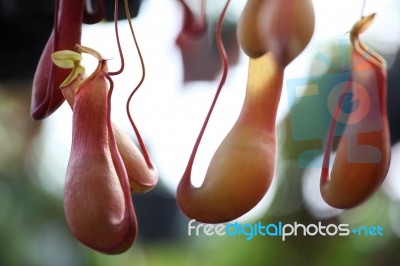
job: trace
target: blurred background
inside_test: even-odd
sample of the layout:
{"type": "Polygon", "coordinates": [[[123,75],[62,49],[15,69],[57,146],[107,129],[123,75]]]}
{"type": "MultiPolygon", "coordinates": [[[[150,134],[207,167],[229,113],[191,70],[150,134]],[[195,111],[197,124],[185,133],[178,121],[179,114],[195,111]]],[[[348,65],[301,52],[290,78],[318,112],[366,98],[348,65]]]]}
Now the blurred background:
{"type": "MultiPolygon", "coordinates": [[[[274,181],[268,193],[259,205],[238,220],[243,223],[273,222],[313,224],[347,223],[351,225],[380,226],[384,228],[384,237],[337,236],[290,237],[284,242],[279,238],[257,236],[248,242],[242,237],[188,237],[187,228],[188,219],[178,209],[175,199],[175,189],[182,175],[194,143],[219,82],[220,64],[215,42],[215,25],[225,1],[207,1],[207,33],[199,38],[182,37],[183,9],[178,0],[154,0],[130,1],[132,20],[146,66],[146,80],[134,98],[131,108],[135,120],[147,144],[160,173],[160,182],[155,189],[145,194],[132,196],[139,223],[139,236],[133,247],[122,255],[108,256],[94,252],[78,243],[68,231],[63,212],[62,192],[71,141],[71,111],[65,104],[54,114],[42,122],[32,121],[29,114],[32,81],[36,66],[53,24],[54,1],[2,0],[0,4],[0,27],[2,31],[0,75],[0,265],[58,266],[158,265],[400,265],[400,167],[396,162],[400,160],[400,114],[397,103],[400,98],[400,0],[364,1],[334,1],[314,0],[316,23],[315,33],[308,47],[285,69],[285,81],[278,113],[278,157],[274,181]],[[388,105],[392,145],[392,162],[387,178],[377,193],[362,205],[350,210],[333,209],[324,203],[319,192],[319,169],[307,166],[321,160],[317,152],[304,166],[298,161],[304,151],[321,149],[323,136],[312,134],[296,138],[296,127],[292,116],[318,121],[318,112],[302,103],[302,97],[293,98],[291,89],[288,85],[290,80],[305,79],[304,88],[331,75],[349,71],[349,53],[348,32],[361,15],[377,12],[376,20],[369,30],[362,36],[363,40],[385,58],[388,64],[388,105]]],[[[245,91],[248,60],[236,43],[236,23],[246,0],[232,0],[221,32],[229,59],[228,77],[199,150],[193,170],[193,184],[200,186],[212,155],[238,116],[245,91]]],[[[126,97],[140,79],[141,69],[126,20],[121,17],[120,26],[121,40],[127,63],[124,73],[114,79],[116,86],[113,102],[113,120],[135,138],[124,109],[126,97]]],[[[114,2],[106,0],[106,21],[93,25],[83,25],[82,44],[100,51],[109,61],[109,69],[118,68],[118,57],[112,21],[114,2]]],[[[86,56],[83,63],[89,71],[97,62],[86,56]]],[[[186,1],[194,11],[199,11],[199,1],[186,1]]],[[[326,103],[326,99],[316,99],[315,106],[326,103]]]]}

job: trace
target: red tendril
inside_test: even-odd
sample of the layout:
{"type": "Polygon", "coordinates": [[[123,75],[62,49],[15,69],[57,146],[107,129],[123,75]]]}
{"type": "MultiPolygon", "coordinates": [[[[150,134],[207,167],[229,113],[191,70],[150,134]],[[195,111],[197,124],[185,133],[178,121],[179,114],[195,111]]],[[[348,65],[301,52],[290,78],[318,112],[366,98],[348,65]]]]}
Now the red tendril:
{"type": "MultiPolygon", "coordinates": [[[[129,120],[134,131],[136,135],[145,160],[147,165],[150,169],[154,169],[155,168],[150,158],[149,154],[142,138],[133,120],[130,110],[130,104],[133,97],[137,90],[140,88],[144,81],[145,77],[145,66],[142,54],[138,43],[134,32],[131,20],[129,18],[128,21],[128,22],[130,29],[140,61],[142,71],[142,75],[140,80],[139,82],[130,94],[126,103],[126,110],[129,120]]],[[[127,17],[130,18],[130,14],[127,0],[124,1],[125,5],[125,8],[127,17]]]]}
{"type": "MultiPolygon", "coordinates": [[[[143,57],[141,52],[135,35],[130,17],[131,17],[129,9],[128,1],[124,0],[124,6],[128,22],[130,29],[135,45],[137,51],[139,56],[142,70],[142,75],[140,80],[134,89],[130,94],[127,101],[126,106],[126,111],[131,125],[134,131],[138,141],[147,165],[151,169],[155,168],[152,162],[149,154],[143,140],[137,127],[134,122],[129,108],[132,98],[136,92],[142,85],[145,77],[145,67],[143,57]]],[[[114,18],[115,24],[114,24],[119,53],[121,62],[121,66],[119,70],[114,72],[109,72],[108,74],[109,76],[118,75],[123,72],[125,64],[124,61],[124,57],[120,42],[118,28],[118,0],[115,0],[115,7],[114,18]]]]}
{"type": "MultiPolygon", "coordinates": [[[[120,56],[121,64],[120,69],[114,72],[108,72],[108,73],[110,76],[117,75],[121,74],[123,72],[125,65],[124,58],[120,42],[119,34],[118,29],[118,8],[119,10],[118,0],[115,0],[114,19],[114,25],[118,50],[120,56]]],[[[128,21],[129,19],[131,17],[128,17],[128,21]]]]}
{"type": "Polygon", "coordinates": [[[225,82],[227,77],[228,67],[228,60],[226,52],[223,43],[221,34],[221,30],[223,21],[225,14],[231,0],[227,0],[224,8],[219,18],[216,28],[216,37],[219,54],[221,59],[222,67],[222,76],[215,95],[212,103],[196,141],[187,165],[184,175],[189,174],[189,177],[192,168],[197,151],[203,136],[208,123],[217,101],[220,93],[225,82]]]}
{"type": "MultiPolygon", "coordinates": [[[[125,167],[124,163],[118,149],[115,136],[112,125],[111,118],[111,101],[112,95],[114,88],[114,83],[112,79],[108,73],[102,70],[104,76],[106,77],[110,84],[109,92],[108,92],[106,105],[107,111],[107,126],[109,137],[109,144],[111,152],[115,157],[115,163],[121,174],[120,178],[121,186],[123,190],[126,204],[128,205],[127,210],[134,210],[133,202],[130,197],[131,193],[129,189],[130,185],[129,184],[127,171],[125,167]]],[[[136,220],[135,212],[131,212],[125,212],[133,217],[131,218],[136,220]]]]}
{"type": "MultiPolygon", "coordinates": [[[[342,109],[344,103],[345,97],[340,97],[338,104],[335,109],[333,116],[333,118],[330,123],[326,137],[327,140],[324,147],[323,161],[322,165],[321,176],[321,182],[325,183],[329,181],[330,180],[329,169],[330,160],[330,156],[332,145],[333,137],[337,122],[339,119],[339,115],[342,109]]],[[[349,81],[348,81],[343,89],[343,93],[340,95],[345,95],[350,91],[352,83],[352,78],[351,76],[349,81]]]]}

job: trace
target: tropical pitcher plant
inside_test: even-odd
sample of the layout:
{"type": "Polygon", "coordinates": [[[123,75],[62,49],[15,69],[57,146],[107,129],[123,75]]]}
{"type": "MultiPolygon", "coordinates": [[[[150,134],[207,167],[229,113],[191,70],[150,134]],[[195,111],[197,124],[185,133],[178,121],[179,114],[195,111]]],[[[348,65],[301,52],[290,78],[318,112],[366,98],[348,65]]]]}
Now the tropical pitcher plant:
{"type": "MultiPolygon", "coordinates": [[[[158,173],[129,110],[132,98],[145,79],[145,66],[130,19],[128,19],[130,30],[138,52],[142,69],[142,77],[128,98],[126,104],[127,116],[137,137],[140,148],[130,139],[127,133],[111,122],[111,100],[114,89],[113,76],[124,74],[124,58],[119,39],[118,24],[118,1],[115,1],[115,35],[121,63],[120,69],[112,71],[107,66],[108,59],[93,47],[87,47],[80,43],[82,23],[97,23],[104,18],[104,0],[96,0],[96,10],[91,8],[91,1],[78,0],[74,1],[56,0],[54,27],[37,66],[32,88],[31,117],[36,120],[47,118],[66,100],[72,111],[73,123],[71,152],[65,176],[64,195],[64,205],[66,221],[73,236],[83,244],[99,252],[110,254],[116,254],[126,251],[133,243],[136,237],[138,226],[131,193],[143,193],[152,189],[158,182],[158,173]],[[82,64],[82,52],[91,55],[98,60],[96,69],[88,74],[82,64]]],[[[276,160],[276,115],[280,100],[285,68],[304,50],[313,36],[315,20],[312,0],[247,0],[237,25],[237,40],[244,53],[248,56],[248,71],[245,97],[239,117],[214,154],[201,187],[194,187],[191,182],[192,167],[204,133],[228,74],[228,60],[221,37],[222,22],[231,1],[227,0],[221,13],[216,29],[216,39],[222,67],[222,77],[177,189],[177,202],[183,213],[188,217],[204,223],[220,223],[234,220],[250,210],[266,195],[274,175],[276,160]]],[[[379,132],[362,134],[353,146],[347,139],[357,127],[347,127],[339,143],[333,165],[330,170],[329,163],[334,129],[338,120],[339,111],[334,113],[327,135],[324,152],[324,161],[321,167],[321,194],[326,202],[335,208],[351,208],[361,203],[374,193],[385,178],[390,162],[390,141],[386,109],[386,70],[384,60],[360,40],[359,35],[366,31],[374,19],[374,15],[369,15],[356,22],[350,33],[352,52],[352,76],[345,87],[343,93],[351,92],[362,98],[362,92],[353,84],[361,84],[369,91],[377,91],[379,110],[365,120],[349,115],[348,122],[355,121],[360,125],[376,122],[381,124],[379,132]],[[377,159],[364,161],[350,160],[354,156],[377,159]],[[377,86],[371,86],[371,75],[377,78],[377,86]],[[362,145],[372,145],[374,149],[364,150],[362,145]]],[[[205,0],[199,0],[201,11],[198,19],[184,0],[180,0],[185,14],[182,31],[190,37],[204,34],[206,27],[205,0]]],[[[126,17],[130,18],[128,0],[124,0],[126,17]]],[[[338,111],[343,104],[340,100],[337,104],[338,111]]]]}

